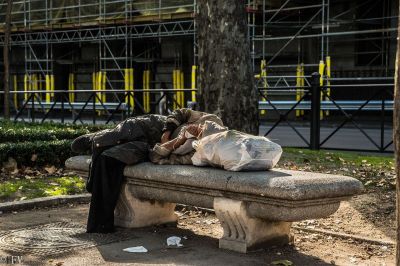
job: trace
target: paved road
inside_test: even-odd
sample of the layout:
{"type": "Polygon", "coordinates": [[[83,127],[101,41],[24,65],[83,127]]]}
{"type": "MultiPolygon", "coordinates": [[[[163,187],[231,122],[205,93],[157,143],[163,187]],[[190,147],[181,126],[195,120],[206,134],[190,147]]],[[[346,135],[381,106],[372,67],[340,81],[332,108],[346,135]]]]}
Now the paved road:
{"type": "MultiPolygon", "coordinates": [[[[365,136],[357,128],[342,128],[325,143],[321,148],[326,148],[364,150],[378,150],[378,148],[365,136]]],[[[297,135],[293,129],[286,125],[282,125],[274,129],[267,137],[283,146],[304,147],[307,146],[302,139],[297,135]]],[[[379,147],[381,134],[379,129],[365,128],[366,132],[379,147]]],[[[309,127],[300,126],[296,126],[296,129],[309,141],[310,130],[309,127]]],[[[391,142],[392,138],[392,129],[386,129],[384,136],[384,146],[391,142]]],[[[325,139],[335,128],[323,128],[321,130],[321,141],[325,139]]],[[[272,125],[264,124],[260,127],[260,134],[265,134],[272,125]]],[[[393,151],[393,144],[388,147],[387,151],[393,151]]]]}

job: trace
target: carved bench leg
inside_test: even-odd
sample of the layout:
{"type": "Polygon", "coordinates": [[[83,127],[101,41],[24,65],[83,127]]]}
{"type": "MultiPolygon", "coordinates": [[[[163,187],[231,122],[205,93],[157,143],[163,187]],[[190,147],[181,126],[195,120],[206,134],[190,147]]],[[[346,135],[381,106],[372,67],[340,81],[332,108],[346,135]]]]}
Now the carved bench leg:
{"type": "Polygon", "coordinates": [[[124,184],[121,189],[120,197],[117,204],[114,215],[114,225],[127,228],[135,228],[148,226],[160,224],[172,223],[176,223],[177,219],[177,216],[174,212],[176,204],[174,203],[167,203],[155,201],[142,200],[135,198],[129,190],[129,185],[124,184]]]}
{"type": "Polygon", "coordinates": [[[220,221],[224,231],[224,235],[219,241],[219,248],[231,250],[243,253],[246,253],[248,250],[265,247],[269,245],[280,245],[289,243],[290,239],[290,222],[276,222],[268,221],[257,218],[251,218],[248,214],[245,202],[233,200],[225,198],[214,198],[214,209],[217,216],[220,221]]]}

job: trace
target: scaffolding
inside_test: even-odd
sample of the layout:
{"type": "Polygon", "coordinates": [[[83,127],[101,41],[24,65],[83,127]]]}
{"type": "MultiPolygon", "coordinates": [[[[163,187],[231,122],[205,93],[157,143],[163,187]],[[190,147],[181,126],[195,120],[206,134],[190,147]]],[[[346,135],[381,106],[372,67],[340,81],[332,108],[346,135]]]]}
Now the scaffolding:
{"type": "MultiPolygon", "coordinates": [[[[91,73],[79,74],[72,61],[68,88],[73,88],[78,91],[82,88],[76,75],[86,75],[92,88],[99,90],[98,102],[121,101],[134,106],[136,101],[143,110],[150,110],[146,102],[152,97],[143,97],[144,101],[137,99],[122,99],[120,94],[101,93],[102,90],[134,90],[142,83],[142,89],[156,89],[156,81],[152,79],[156,74],[154,48],[150,44],[147,50],[139,51],[135,45],[138,41],[160,42],[165,38],[191,38],[193,43],[192,62],[184,64],[180,62],[179,69],[171,69],[170,78],[173,70],[182,70],[182,66],[186,65],[186,80],[191,80],[194,85],[196,73],[192,74],[197,64],[197,45],[195,13],[197,12],[196,0],[151,0],[145,1],[116,0],[13,0],[11,45],[24,50],[24,71],[16,78],[17,84],[23,82],[25,90],[39,89],[55,90],[54,82],[55,46],[69,44],[79,47],[88,44],[93,45],[97,50],[97,56],[93,60],[91,73]],[[140,62],[143,69],[138,70],[134,69],[135,62],[140,62]]],[[[397,10],[391,0],[375,1],[371,0],[346,2],[335,0],[304,0],[300,1],[288,0],[248,0],[246,6],[248,17],[248,31],[253,67],[258,76],[259,84],[262,89],[294,86],[299,90],[294,92],[295,97],[301,97],[300,90],[308,84],[307,77],[314,72],[318,72],[322,75],[321,83],[328,84],[332,81],[342,79],[393,78],[393,43],[396,39],[396,21],[398,16],[390,10],[397,10]],[[352,71],[338,65],[352,60],[356,63],[350,67],[356,69],[352,71]],[[347,51],[338,51],[338,47],[353,47],[347,51]]],[[[51,102],[54,95],[48,93],[44,95],[36,95],[37,100],[51,102]]],[[[4,21],[5,1],[0,4],[0,21],[4,21]]],[[[4,35],[0,33],[0,45],[4,43],[4,35]]],[[[172,87],[185,87],[183,83],[172,87]]],[[[195,95],[191,96],[186,99],[196,99],[195,95]]],[[[4,29],[0,26],[0,32],[4,29]]]]}
{"type": "MultiPolygon", "coordinates": [[[[306,73],[321,72],[321,68],[326,69],[327,58],[331,58],[332,62],[338,62],[337,58],[352,57],[361,58],[360,62],[348,63],[349,67],[354,69],[375,66],[384,70],[384,75],[388,77],[393,76],[393,60],[390,60],[390,54],[394,51],[391,47],[391,42],[395,41],[397,29],[396,24],[398,16],[393,6],[397,3],[391,0],[375,1],[355,1],[345,4],[341,1],[330,0],[308,1],[299,1],[287,0],[283,1],[265,0],[253,1],[249,0],[247,4],[250,38],[254,68],[259,73],[262,60],[266,60],[267,72],[282,75],[296,73],[296,69],[302,64],[306,69],[306,73]],[[353,43],[352,51],[338,51],[338,47],[344,47],[346,43],[353,43]],[[369,45],[377,49],[373,50],[364,49],[369,45]],[[307,49],[312,49],[314,55],[319,55],[313,57],[307,49]]],[[[370,73],[369,77],[374,76],[379,77],[383,75],[370,73]]],[[[363,75],[362,71],[357,75],[363,75]]],[[[325,71],[322,75],[326,77],[325,71]]]]}
{"type": "MultiPolygon", "coordinates": [[[[143,101],[139,100],[133,92],[139,73],[134,71],[134,63],[138,62],[143,65],[143,73],[147,78],[143,80],[142,89],[149,90],[155,88],[155,83],[150,80],[155,57],[152,51],[156,49],[150,45],[144,52],[134,48],[134,43],[146,39],[161,43],[162,38],[189,36],[193,36],[193,53],[196,54],[195,22],[193,13],[196,5],[195,0],[162,0],[142,1],[120,0],[23,0],[13,1],[11,29],[12,33],[10,42],[12,47],[23,48],[24,54],[24,69],[14,70],[13,84],[15,90],[21,82],[25,91],[40,90],[46,90],[44,94],[33,94],[32,101],[37,101],[45,112],[42,102],[51,103],[54,99],[54,94],[49,92],[55,89],[54,66],[56,58],[53,53],[54,46],[68,44],[72,46],[92,45],[98,52],[92,63],[92,71],[84,73],[77,71],[74,60],[69,56],[73,51],[68,50],[64,52],[71,61],[64,64],[69,65],[68,90],[81,91],[89,87],[84,84],[79,84],[79,79],[75,76],[87,76],[83,79],[91,79],[91,88],[98,91],[95,96],[95,102],[100,104],[107,114],[107,109],[104,105],[108,102],[125,102],[132,108],[138,107],[143,112],[150,112],[150,93],[146,93],[143,101]],[[108,93],[104,91],[120,91],[125,89],[127,94],[115,93],[108,93]]],[[[4,21],[6,5],[3,1],[0,5],[0,21],[4,21]]],[[[72,96],[70,92],[69,100],[75,101],[78,97],[72,96]]],[[[18,103],[18,95],[14,96],[16,110],[18,103]]],[[[0,43],[4,44],[4,35],[0,35],[0,43]]],[[[25,94],[23,100],[27,102],[29,94],[25,94]]],[[[0,24],[0,32],[4,29],[0,24]]],[[[193,65],[197,61],[193,59],[193,65]]],[[[62,90],[67,88],[56,88],[62,90]]]]}

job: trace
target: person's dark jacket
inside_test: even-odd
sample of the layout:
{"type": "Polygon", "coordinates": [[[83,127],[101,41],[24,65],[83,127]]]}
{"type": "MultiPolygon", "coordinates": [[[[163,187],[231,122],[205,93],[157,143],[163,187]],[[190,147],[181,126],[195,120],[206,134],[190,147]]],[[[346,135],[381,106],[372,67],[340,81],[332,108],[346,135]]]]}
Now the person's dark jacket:
{"type": "Polygon", "coordinates": [[[180,122],[184,122],[188,118],[190,122],[191,113],[195,114],[199,113],[186,109],[181,109],[176,111],[167,117],[158,115],[147,115],[127,119],[119,124],[115,128],[100,131],[90,136],[92,147],[92,162],[90,168],[86,189],[92,194],[88,218],[87,229],[87,233],[99,233],[112,232],[114,229],[114,211],[124,179],[123,173],[125,166],[135,164],[149,159],[149,152],[156,143],[160,142],[163,132],[170,130],[175,134],[178,129],[180,122]]]}
{"type": "MultiPolygon", "coordinates": [[[[184,124],[188,123],[192,123],[207,113],[190,110],[192,109],[181,108],[176,110],[167,116],[159,115],[147,115],[129,118],[122,122],[113,128],[100,131],[94,134],[92,141],[92,167],[98,155],[102,154],[115,159],[128,165],[132,165],[144,161],[148,160],[148,154],[155,144],[160,142],[163,132],[168,131],[172,131],[171,138],[175,138],[178,134],[184,124]]],[[[92,181],[93,172],[91,167],[86,188],[91,193],[92,181]]]]}

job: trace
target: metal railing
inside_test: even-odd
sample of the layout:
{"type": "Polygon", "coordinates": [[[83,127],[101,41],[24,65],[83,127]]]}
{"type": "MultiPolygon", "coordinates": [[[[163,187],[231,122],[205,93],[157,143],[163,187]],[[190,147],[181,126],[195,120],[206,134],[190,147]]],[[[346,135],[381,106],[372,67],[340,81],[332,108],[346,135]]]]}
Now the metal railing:
{"type": "MultiPolygon", "coordinates": [[[[128,117],[149,113],[167,113],[172,111],[173,106],[180,108],[184,107],[175,97],[177,92],[191,93],[195,89],[160,89],[144,90],[137,89],[133,90],[77,90],[71,91],[65,90],[47,91],[43,90],[29,91],[10,91],[10,101],[11,111],[14,121],[23,121],[38,122],[42,123],[46,121],[53,120],[63,123],[67,121],[74,124],[78,122],[83,124],[88,123],[96,124],[100,120],[106,124],[113,122],[115,123],[123,120],[128,117]],[[141,99],[139,99],[138,94],[143,94],[144,92],[152,94],[153,101],[150,102],[150,111],[146,112],[141,99]],[[107,102],[105,95],[112,95],[113,101],[107,102]],[[50,94],[52,98],[50,101],[46,100],[46,94],[50,94]],[[71,98],[79,98],[84,99],[80,101],[71,101],[71,98]],[[22,102],[15,99],[23,97],[22,102]],[[115,117],[119,113],[121,117],[115,117]],[[75,97],[70,97],[72,93],[75,97]]],[[[5,94],[1,90],[0,95],[5,94]]]]}
{"type": "MultiPolygon", "coordinates": [[[[308,148],[317,150],[321,148],[327,149],[334,148],[327,144],[332,137],[337,136],[339,131],[349,125],[354,130],[352,134],[360,134],[375,148],[371,149],[359,149],[368,151],[391,152],[387,149],[394,143],[391,137],[389,140],[385,133],[387,129],[391,130],[391,125],[393,113],[393,78],[377,78],[343,79],[324,79],[324,83],[322,86],[320,76],[317,72],[312,75],[304,77],[307,81],[303,87],[296,86],[292,86],[285,81],[286,86],[275,85],[264,88],[258,88],[262,100],[259,105],[260,110],[266,111],[270,117],[277,117],[272,119],[272,124],[264,135],[269,136],[279,126],[284,123],[296,133],[308,148]],[[349,100],[337,100],[335,96],[341,90],[347,90],[355,88],[359,91],[362,89],[368,89],[370,93],[359,93],[358,98],[365,94],[365,99],[349,100]],[[362,116],[367,117],[373,117],[372,122],[376,130],[379,130],[379,141],[373,138],[361,123],[365,123],[361,119],[362,116]],[[299,118],[307,121],[300,124],[303,130],[299,130],[299,126],[292,119],[299,110],[306,112],[299,118]],[[289,97],[300,93],[301,97],[296,100],[274,100],[273,98],[279,95],[279,97],[289,97]],[[331,130],[321,138],[321,128],[331,130]],[[309,125],[309,134],[304,134],[304,124],[309,125]],[[345,82],[345,84],[336,84],[340,82],[345,82]],[[361,81],[369,83],[366,84],[360,83],[361,81]],[[320,125],[324,122],[324,128],[320,125]]],[[[356,150],[349,146],[348,150],[356,150]]]]}
{"type": "MultiPolygon", "coordinates": [[[[350,80],[344,79],[332,79],[322,86],[320,77],[317,73],[310,76],[304,76],[305,82],[301,87],[292,84],[289,77],[278,77],[265,88],[258,88],[260,96],[259,106],[260,112],[265,112],[269,126],[266,131],[261,133],[269,137],[279,125],[285,124],[301,139],[305,146],[313,149],[330,148],[328,141],[349,125],[354,129],[354,134],[360,134],[372,145],[374,149],[364,149],[370,151],[389,152],[389,148],[393,143],[392,138],[388,139],[386,130],[391,130],[391,123],[393,108],[393,88],[392,79],[388,78],[382,78],[374,83],[366,77],[366,80],[352,79],[353,84],[349,84],[350,80]],[[348,90],[349,88],[366,89],[373,92],[364,99],[350,100],[337,99],[337,91],[342,90],[348,90]],[[374,117],[372,123],[379,132],[379,140],[373,139],[360,121],[360,116],[374,117]],[[324,129],[325,136],[321,136],[321,129],[324,129]],[[361,80],[369,84],[360,84],[361,80]],[[295,96],[299,98],[292,100],[295,96]],[[327,127],[330,132],[326,132],[327,127]],[[307,132],[303,129],[308,128],[307,132]]],[[[123,120],[127,117],[149,113],[155,113],[166,114],[176,108],[186,107],[176,99],[177,92],[183,92],[188,96],[197,89],[160,89],[144,90],[137,89],[133,90],[78,90],[70,91],[66,90],[46,91],[42,90],[30,91],[10,91],[10,102],[14,121],[38,121],[43,122],[51,120],[60,122],[83,123],[115,123],[123,120]],[[150,110],[145,111],[142,96],[144,92],[151,93],[150,110]],[[47,94],[53,95],[51,100],[46,99],[47,94]]],[[[275,78],[270,77],[271,81],[275,78]]]]}

